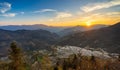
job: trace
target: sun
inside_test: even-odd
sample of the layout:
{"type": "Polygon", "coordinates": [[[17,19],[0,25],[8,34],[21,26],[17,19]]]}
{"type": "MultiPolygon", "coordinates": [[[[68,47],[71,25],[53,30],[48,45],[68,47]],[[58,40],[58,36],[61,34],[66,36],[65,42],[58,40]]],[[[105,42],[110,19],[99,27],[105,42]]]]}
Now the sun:
{"type": "Polygon", "coordinates": [[[91,26],[91,22],[89,20],[87,23],[86,21],[86,26],[89,27],[91,26]]]}

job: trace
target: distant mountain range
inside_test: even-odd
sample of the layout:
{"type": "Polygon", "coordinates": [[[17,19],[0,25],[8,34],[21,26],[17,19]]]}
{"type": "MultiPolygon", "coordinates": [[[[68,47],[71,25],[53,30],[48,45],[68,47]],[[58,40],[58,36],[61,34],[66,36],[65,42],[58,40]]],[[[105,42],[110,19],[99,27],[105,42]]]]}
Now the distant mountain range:
{"type": "Polygon", "coordinates": [[[0,26],[0,29],[7,30],[15,31],[18,30],[36,30],[40,29],[45,30],[56,33],[61,36],[69,35],[70,34],[81,31],[85,31],[93,29],[98,29],[99,28],[106,27],[106,25],[95,25],[88,29],[85,28],[87,27],[79,26],[63,27],[59,27],[49,26],[41,24],[38,24],[34,25],[12,25],[4,26],[0,26]]]}
{"type": "Polygon", "coordinates": [[[37,29],[47,30],[51,32],[58,32],[66,28],[69,28],[67,27],[57,27],[49,26],[41,24],[36,24],[34,25],[12,25],[4,26],[0,26],[0,29],[7,30],[13,30],[11,31],[20,30],[24,30],[22,29],[27,30],[39,30],[37,29]]]}
{"type": "Polygon", "coordinates": [[[83,47],[89,47],[98,48],[102,48],[107,51],[109,52],[120,53],[120,22],[118,23],[117,23],[114,25],[107,27],[99,29],[86,31],[84,32],[79,32],[72,34],[66,36],[62,38],[61,39],[57,45],[63,45],[61,46],[65,45],[69,45],[83,47]]]}

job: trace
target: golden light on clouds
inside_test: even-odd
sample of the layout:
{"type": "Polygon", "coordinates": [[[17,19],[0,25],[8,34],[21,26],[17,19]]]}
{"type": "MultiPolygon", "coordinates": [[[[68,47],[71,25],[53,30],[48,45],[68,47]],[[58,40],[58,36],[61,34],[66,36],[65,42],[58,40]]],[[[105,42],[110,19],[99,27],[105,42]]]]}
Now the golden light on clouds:
{"type": "Polygon", "coordinates": [[[58,15],[52,18],[39,20],[40,19],[32,20],[27,21],[29,20],[19,21],[13,21],[15,22],[11,21],[7,22],[7,21],[1,23],[1,25],[5,25],[6,23],[6,26],[9,22],[9,25],[13,25],[17,24],[22,25],[31,25],[38,24],[42,24],[50,26],[76,26],[78,25],[90,27],[90,26],[98,24],[111,25],[116,23],[120,21],[120,15],[119,17],[120,13],[120,12],[116,12],[102,13],[88,13],[90,14],[83,13],[75,15],[70,13],[66,13],[68,12],[64,13],[59,13],[59,16],[58,18],[58,15]],[[60,15],[64,15],[62,16],[60,16],[60,15]]]}
{"type": "MultiPolygon", "coordinates": [[[[111,25],[116,23],[120,21],[120,15],[119,17],[120,13],[120,12],[108,12],[110,13],[106,12],[107,13],[83,13],[75,15],[73,13],[72,16],[65,17],[61,18],[53,18],[52,21],[45,21],[41,23],[46,23],[46,25],[53,26],[75,26],[79,25],[84,26],[90,26],[98,24],[111,25]]],[[[70,13],[69,14],[70,16],[70,13]]]]}

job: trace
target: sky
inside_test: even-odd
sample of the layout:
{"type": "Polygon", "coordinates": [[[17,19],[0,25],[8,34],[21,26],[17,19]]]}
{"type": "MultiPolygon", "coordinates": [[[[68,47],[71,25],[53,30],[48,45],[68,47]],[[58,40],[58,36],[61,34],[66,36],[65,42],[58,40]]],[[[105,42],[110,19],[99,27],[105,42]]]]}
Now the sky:
{"type": "Polygon", "coordinates": [[[120,21],[120,0],[0,0],[0,26],[7,25],[27,25],[42,24],[52,26],[68,26],[85,25],[89,25],[100,24],[111,25],[116,23],[120,21]]]}

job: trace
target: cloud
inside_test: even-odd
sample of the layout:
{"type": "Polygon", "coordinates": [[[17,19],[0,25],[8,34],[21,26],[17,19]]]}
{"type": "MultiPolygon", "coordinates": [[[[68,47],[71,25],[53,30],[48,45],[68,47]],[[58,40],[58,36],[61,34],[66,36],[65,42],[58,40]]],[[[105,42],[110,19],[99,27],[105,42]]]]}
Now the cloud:
{"type": "Polygon", "coordinates": [[[3,2],[5,3],[0,3],[0,13],[5,13],[11,9],[11,4],[7,2],[3,2]]]}
{"type": "Polygon", "coordinates": [[[26,13],[24,12],[20,12],[21,15],[22,13],[22,15],[26,13]]]}
{"type": "Polygon", "coordinates": [[[110,13],[106,13],[106,15],[118,15],[119,17],[120,13],[120,12],[108,12],[110,13]]]}
{"type": "Polygon", "coordinates": [[[1,14],[0,16],[7,17],[14,17],[18,14],[14,13],[4,13],[6,14],[1,14]]]}
{"type": "MultiPolygon", "coordinates": [[[[7,2],[2,2],[4,3],[0,3],[0,16],[5,17],[14,17],[18,14],[16,13],[7,13],[7,11],[11,10],[11,5],[13,5],[7,2]]],[[[22,15],[22,12],[21,13],[22,15]]]]}
{"type": "Polygon", "coordinates": [[[68,12],[56,12],[56,15],[52,18],[48,19],[49,22],[58,21],[67,20],[73,16],[74,15],[68,12]]]}
{"type": "Polygon", "coordinates": [[[102,3],[98,3],[88,4],[85,6],[81,7],[81,11],[82,10],[85,12],[89,12],[101,9],[106,8],[111,8],[109,7],[120,5],[120,0],[113,0],[108,2],[102,3]]]}
{"type": "Polygon", "coordinates": [[[57,10],[51,9],[43,9],[41,10],[32,12],[35,13],[39,13],[50,12],[57,12],[57,10]]]}
{"type": "Polygon", "coordinates": [[[58,19],[71,17],[73,15],[71,13],[65,12],[58,12],[56,18],[58,19]]]}

